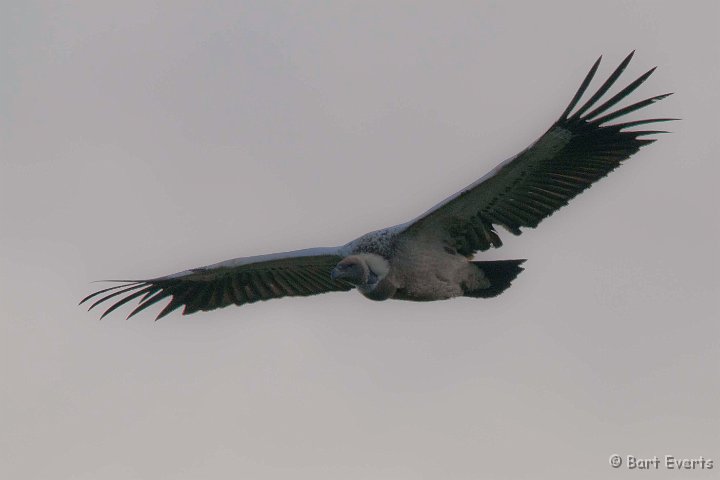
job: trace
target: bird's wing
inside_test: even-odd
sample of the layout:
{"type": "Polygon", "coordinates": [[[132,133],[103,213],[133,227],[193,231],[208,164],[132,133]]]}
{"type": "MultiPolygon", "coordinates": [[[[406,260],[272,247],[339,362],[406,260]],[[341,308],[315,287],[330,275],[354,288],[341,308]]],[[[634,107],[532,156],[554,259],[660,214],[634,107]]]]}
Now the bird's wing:
{"type": "Polygon", "coordinates": [[[592,184],[609,173],[643,146],[655,142],[646,135],[666,132],[655,130],[628,131],[627,128],[675,119],[657,118],[608,124],[612,121],[649,105],[671,94],[659,95],[616,109],[617,104],[630,94],[648,78],[655,69],[651,69],[607,100],[597,105],[626,67],[634,52],[625,58],[610,76],[588,100],[574,111],[599,66],[600,58],[594,64],[565,111],[550,129],[532,145],[514,157],[502,163],[486,175],[407,224],[400,234],[406,238],[432,238],[464,255],[503,245],[493,225],[501,225],[517,236],[521,233],[520,227],[534,227],[592,184]]]}
{"type": "Polygon", "coordinates": [[[343,257],[339,248],[315,248],[304,250],[236,259],[148,280],[124,281],[120,285],[100,290],[84,298],[80,304],[93,300],[89,309],[112,299],[112,302],[101,318],[134,299],[140,299],[136,308],[129,314],[128,318],[169,297],[170,301],[158,315],[157,320],[184,305],[183,314],[212,310],[232,304],[238,305],[288,296],[306,296],[335,291],[349,291],[354,286],[344,281],[335,281],[330,278],[330,271],[343,257]]]}

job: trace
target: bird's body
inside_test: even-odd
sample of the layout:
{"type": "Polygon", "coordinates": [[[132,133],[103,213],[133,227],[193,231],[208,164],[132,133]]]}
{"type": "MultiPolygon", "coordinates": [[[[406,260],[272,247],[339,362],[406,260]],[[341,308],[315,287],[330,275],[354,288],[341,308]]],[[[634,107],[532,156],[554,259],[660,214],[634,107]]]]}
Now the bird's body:
{"type": "Polygon", "coordinates": [[[489,287],[489,283],[482,270],[478,268],[465,256],[443,248],[430,239],[408,239],[403,236],[407,224],[365,235],[343,247],[340,252],[366,263],[371,272],[378,272],[378,281],[367,284],[358,284],[358,290],[369,299],[376,300],[396,299],[420,301],[442,300],[464,295],[465,291],[472,291],[489,287]]]}
{"type": "Polygon", "coordinates": [[[632,57],[632,52],[589,99],[576,109],[601,60],[595,63],[566,109],[549,130],[527,149],[500,164],[483,177],[413,220],[404,224],[368,233],[340,247],[317,248],[231,260],[148,280],[131,281],[93,293],[81,302],[100,296],[89,308],[113,298],[121,297],[107,309],[103,316],[138,297],[139,303],[129,317],[169,297],[170,301],[159,314],[157,319],[184,305],[183,314],[287,296],[305,296],[334,291],[346,291],[354,288],[371,300],[394,299],[420,301],[442,300],[460,296],[475,297],[493,297],[503,292],[521,271],[522,260],[472,261],[474,253],[503,245],[494,227],[498,225],[519,236],[521,227],[532,228],[616,167],[641,147],[655,140],[640,137],[663,132],[655,130],[631,131],[627,128],[673,119],[659,118],[608,124],[612,120],[645,107],[668,95],[659,95],[616,110],[611,110],[650,76],[652,69],[601,104],[597,104],[622,73],[632,57]]]}

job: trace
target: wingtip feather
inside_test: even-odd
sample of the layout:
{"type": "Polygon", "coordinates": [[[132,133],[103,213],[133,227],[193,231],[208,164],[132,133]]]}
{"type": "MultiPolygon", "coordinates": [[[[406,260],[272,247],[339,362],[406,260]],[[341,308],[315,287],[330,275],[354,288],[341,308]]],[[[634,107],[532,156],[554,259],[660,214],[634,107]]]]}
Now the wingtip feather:
{"type": "Polygon", "coordinates": [[[596,73],[602,59],[602,55],[600,55],[586,75],[577,91],[563,113],[561,114],[560,119],[565,121],[572,110],[573,110],[579,101],[589,85],[593,78],[596,73]]]}
{"type": "Polygon", "coordinates": [[[622,100],[633,92],[648,79],[655,70],[656,66],[646,72],[609,99],[599,106],[581,118],[582,120],[589,121],[618,104],[622,100]]]}
{"type": "Polygon", "coordinates": [[[570,120],[575,120],[581,117],[581,115],[591,108],[615,83],[625,70],[627,66],[630,62],[634,54],[634,50],[626,56],[605,81],[589,99],[568,118],[570,120]]]}

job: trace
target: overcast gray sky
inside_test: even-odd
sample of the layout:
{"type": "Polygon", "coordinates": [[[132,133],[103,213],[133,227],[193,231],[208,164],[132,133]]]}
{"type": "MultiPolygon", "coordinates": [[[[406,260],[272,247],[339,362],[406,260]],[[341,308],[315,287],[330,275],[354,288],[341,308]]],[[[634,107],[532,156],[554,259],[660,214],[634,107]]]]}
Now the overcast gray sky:
{"type": "MultiPolygon", "coordinates": [[[[715,458],[715,472],[693,472],[692,478],[710,478],[720,467],[720,379],[718,159],[719,6],[717,2],[149,2],[5,2],[1,8],[0,157],[0,477],[18,479],[319,479],[636,478],[639,473],[608,466],[610,454],[715,458]],[[676,95],[647,109],[646,116],[681,117],[672,131],[541,225],[516,238],[504,232],[505,246],[484,258],[527,258],[526,269],[510,290],[494,300],[460,299],[436,303],[369,302],[356,292],[274,301],[183,317],[178,312],[155,324],[152,310],[125,323],[122,310],[103,321],[75,304],[104,278],[151,277],[240,256],[344,243],[366,232],[408,220],[469,183],[537,138],[560,114],[594,60],[603,53],[602,78],[633,48],[638,51],[623,80],[627,83],[654,65],[660,68],[632,99],[673,91],[676,95]]],[[[659,471],[652,478],[679,478],[677,472],[659,471]]]]}

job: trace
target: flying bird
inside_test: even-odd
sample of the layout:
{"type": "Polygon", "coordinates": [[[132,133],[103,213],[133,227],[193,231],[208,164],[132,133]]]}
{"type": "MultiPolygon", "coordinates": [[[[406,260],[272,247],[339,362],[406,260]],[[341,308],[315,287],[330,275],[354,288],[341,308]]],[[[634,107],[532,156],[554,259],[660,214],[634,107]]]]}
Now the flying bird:
{"type": "Polygon", "coordinates": [[[603,102],[603,97],[620,77],[634,55],[632,51],[584,103],[579,104],[598,68],[602,57],[595,62],[558,120],[536,141],[520,153],[498,165],[486,175],[409,222],[369,233],[339,247],[317,248],[235,259],[146,280],[125,281],[87,296],[80,303],[91,302],[89,310],[112,299],[102,318],[128,302],[140,299],[128,318],[163,300],[170,300],[155,318],[160,319],[182,306],[185,314],[289,296],[305,296],[356,289],[367,298],[374,300],[394,299],[420,301],[442,300],[460,296],[479,298],[494,297],[506,290],[521,271],[524,260],[473,261],[474,253],[503,245],[495,226],[500,226],[517,236],[523,227],[533,228],[592,184],[608,174],[642,147],[657,140],[646,136],[666,132],[659,130],[627,129],[676,119],[658,118],[610,123],[670,95],[657,95],[621,108],[617,104],[637,89],[654,72],[654,67],[603,102]]]}

